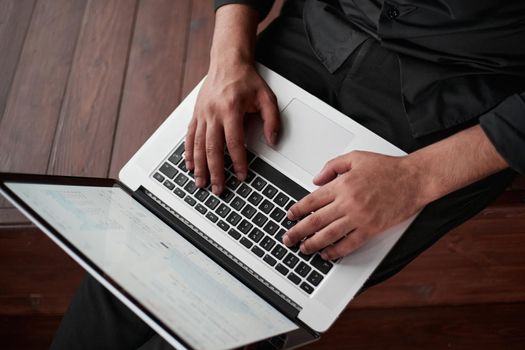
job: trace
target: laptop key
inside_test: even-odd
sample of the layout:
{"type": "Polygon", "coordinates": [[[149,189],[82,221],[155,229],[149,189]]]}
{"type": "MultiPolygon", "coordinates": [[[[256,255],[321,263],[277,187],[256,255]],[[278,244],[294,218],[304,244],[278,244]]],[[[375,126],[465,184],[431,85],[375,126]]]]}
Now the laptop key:
{"type": "Polygon", "coordinates": [[[302,277],[306,277],[306,275],[310,272],[312,268],[305,263],[304,262],[300,262],[298,266],[295,268],[295,272],[301,276],[302,277]]]}
{"type": "Polygon", "coordinates": [[[284,194],[285,193],[279,192],[275,198],[274,198],[273,202],[278,205],[282,207],[284,207],[289,200],[289,197],[284,194]]]}
{"type": "Polygon", "coordinates": [[[210,211],[206,214],[206,218],[215,223],[216,221],[217,223],[218,218],[214,213],[210,211]]]}
{"type": "Polygon", "coordinates": [[[199,189],[196,186],[194,181],[190,179],[184,188],[188,193],[193,194],[199,189]]]}
{"type": "Polygon", "coordinates": [[[241,234],[233,228],[228,231],[228,233],[229,235],[236,240],[238,240],[241,236],[241,234]]]}
{"type": "Polygon", "coordinates": [[[234,193],[227,189],[220,194],[219,198],[223,200],[223,201],[227,203],[233,199],[234,195],[234,193]]]}
{"type": "Polygon", "coordinates": [[[199,201],[204,202],[209,195],[211,193],[205,189],[201,188],[196,192],[195,196],[199,201]]]}
{"type": "Polygon", "coordinates": [[[291,228],[297,223],[297,221],[293,221],[288,219],[289,218],[285,218],[282,222],[281,225],[287,229],[289,230],[291,228]]]}
{"type": "Polygon", "coordinates": [[[235,176],[232,176],[228,178],[225,184],[227,185],[225,186],[232,190],[234,190],[239,186],[240,182],[235,176]]]}
{"type": "Polygon", "coordinates": [[[252,190],[251,189],[249,186],[243,183],[237,190],[236,192],[242,197],[245,198],[249,195],[252,190]]]}
{"type": "Polygon", "coordinates": [[[262,257],[264,255],[264,251],[262,249],[255,245],[251,250],[253,253],[259,257],[262,257]]]}
{"type": "Polygon", "coordinates": [[[250,205],[248,203],[241,212],[242,215],[249,219],[251,219],[256,212],[256,209],[250,205]]]}
{"type": "Polygon", "coordinates": [[[275,235],[275,238],[278,242],[283,243],[282,240],[283,235],[286,233],[286,230],[282,229],[275,235]]]}
{"type": "Polygon", "coordinates": [[[275,233],[279,228],[278,224],[270,220],[264,227],[263,230],[270,235],[273,236],[275,233]]]}
{"type": "Polygon", "coordinates": [[[231,212],[229,216],[228,216],[226,220],[231,224],[231,225],[236,226],[241,219],[241,216],[235,212],[231,212]]]}
{"type": "Polygon", "coordinates": [[[266,254],[263,259],[263,260],[271,266],[274,266],[275,265],[277,261],[271,256],[267,254],[266,254]]]}
{"type": "Polygon", "coordinates": [[[224,204],[220,204],[218,208],[216,209],[216,213],[220,216],[224,218],[227,216],[231,209],[224,204]]]}
{"type": "Polygon", "coordinates": [[[284,209],[287,211],[293,206],[296,202],[292,200],[293,201],[291,201],[286,205],[284,209]]]}
{"type": "Polygon", "coordinates": [[[274,208],[274,204],[273,204],[268,200],[265,199],[261,205],[258,208],[266,214],[267,214],[274,208]]]}
{"type": "Polygon", "coordinates": [[[279,222],[286,216],[286,213],[282,210],[278,208],[275,208],[270,215],[271,218],[276,221],[279,222]]]}
{"type": "Polygon", "coordinates": [[[245,201],[239,197],[237,195],[233,200],[230,205],[235,209],[235,210],[240,211],[243,206],[245,205],[245,201]]]}
{"type": "Polygon", "coordinates": [[[309,283],[303,282],[300,286],[300,288],[306,292],[306,293],[311,294],[313,291],[313,287],[308,284],[309,283]]]}
{"type": "Polygon", "coordinates": [[[181,161],[180,163],[179,161],[178,167],[181,171],[185,173],[189,171],[188,170],[186,167],[185,161],[181,161]]]}
{"type": "Polygon", "coordinates": [[[267,251],[269,251],[272,249],[276,242],[271,238],[267,236],[265,236],[262,241],[261,240],[260,246],[267,251]]]}
{"type": "Polygon", "coordinates": [[[256,190],[260,191],[263,189],[267,182],[260,177],[258,175],[253,181],[253,183],[251,184],[256,190]]]}
{"type": "Polygon", "coordinates": [[[219,200],[215,197],[211,196],[206,200],[205,204],[207,207],[213,210],[216,208],[219,203],[219,200]]]}
{"type": "Polygon", "coordinates": [[[227,223],[222,220],[219,220],[217,224],[222,230],[226,232],[228,231],[230,227],[227,223]]]}
{"type": "Polygon", "coordinates": [[[288,254],[283,261],[285,265],[293,269],[297,264],[299,260],[299,258],[294,255],[295,254],[289,253],[288,254]]]}
{"type": "MultiPolygon", "coordinates": [[[[259,174],[269,181],[272,185],[277,187],[288,195],[297,200],[301,199],[309,193],[308,191],[300,186],[281,172],[274,168],[257,156],[251,164],[251,169],[259,174]]],[[[251,185],[255,187],[253,183],[251,185]]],[[[256,178],[254,181],[258,180],[256,178]]]]}
{"type": "Polygon", "coordinates": [[[298,256],[305,260],[305,261],[309,261],[313,255],[313,254],[308,255],[306,254],[301,253],[303,252],[298,252],[298,256]]]}
{"type": "Polygon", "coordinates": [[[158,170],[168,178],[171,179],[173,179],[178,172],[177,169],[168,163],[166,161],[158,170]]]}
{"type": "Polygon", "coordinates": [[[175,187],[175,185],[171,182],[168,180],[167,180],[163,183],[164,185],[164,186],[170,190],[173,190],[175,187]]]}
{"type": "Polygon", "coordinates": [[[247,176],[245,180],[245,183],[249,183],[255,178],[255,174],[251,171],[248,171],[247,176]]]}
{"type": "Polygon", "coordinates": [[[204,215],[205,213],[206,215],[207,210],[203,205],[199,204],[198,203],[195,207],[196,210],[200,213],[204,215]]]}
{"type": "Polygon", "coordinates": [[[231,167],[233,163],[231,157],[229,155],[225,154],[224,157],[224,168],[227,169],[231,167]]]}
{"type": "Polygon", "coordinates": [[[240,243],[244,246],[249,249],[250,248],[251,248],[253,244],[250,240],[245,237],[242,237],[240,241],[240,243]]]}
{"type": "Polygon", "coordinates": [[[189,196],[185,196],[187,197],[184,199],[185,202],[191,206],[194,206],[196,203],[195,199],[189,196]]]}
{"type": "Polygon", "coordinates": [[[165,177],[158,172],[156,172],[153,176],[156,180],[162,183],[164,181],[165,177]]]}
{"type": "Polygon", "coordinates": [[[181,187],[185,185],[188,180],[188,176],[187,178],[184,174],[180,173],[175,179],[174,181],[181,187]]]}
{"type": "Polygon", "coordinates": [[[263,197],[262,196],[262,195],[257,192],[253,192],[249,197],[248,200],[252,205],[257,206],[261,201],[263,197]]]}
{"type": "Polygon", "coordinates": [[[255,154],[248,150],[246,150],[246,155],[247,163],[249,163],[256,157],[255,154]]]}
{"type": "Polygon", "coordinates": [[[270,184],[268,184],[264,190],[262,192],[264,195],[270,199],[271,199],[276,195],[277,191],[277,189],[273,186],[270,184]]]}
{"type": "Polygon", "coordinates": [[[185,194],[183,190],[177,187],[178,188],[175,188],[174,192],[178,197],[183,198],[184,198],[185,194]]]}
{"type": "Polygon", "coordinates": [[[258,226],[261,227],[265,224],[268,219],[261,213],[257,213],[257,215],[253,218],[253,222],[258,226]]]}
{"type": "Polygon", "coordinates": [[[284,266],[285,265],[279,264],[274,268],[283,275],[286,275],[289,271],[289,269],[284,266]]]}
{"type": "Polygon", "coordinates": [[[271,254],[279,260],[283,258],[287,251],[286,248],[285,248],[279,244],[278,243],[272,251],[271,254]]]}
{"type": "Polygon", "coordinates": [[[248,236],[248,237],[256,243],[259,242],[264,235],[264,233],[258,229],[256,228],[254,228],[248,236]]]}
{"type": "Polygon", "coordinates": [[[321,281],[322,281],[323,277],[323,276],[316,271],[315,270],[310,273],[311,274],[307,277],[307,281],[314,285],[314,286],[318,286],[321,281]]]}
{"type": "Polygon", "coordinates": [[[323,260],[319,255],[316,255],[312,261],[311,260],[311,265],[318,269],[320,271],[325,274],[327,274],[333,266],[333,264],[331,262],[323,260]]]}
{"type": "Polygon", "coordinates": [[[253,226],[251,223],[244,219],[237,227],[243,234],[247,234],[253,226]]]}
{"type": "Polygon", "coordinates": [[[300,283],[301,279],[300,277],[295,274],[296,273],[291,272],[288,276],[288,279],[294,283],[295,285],[296,283],[296,285],[300,283]]]}

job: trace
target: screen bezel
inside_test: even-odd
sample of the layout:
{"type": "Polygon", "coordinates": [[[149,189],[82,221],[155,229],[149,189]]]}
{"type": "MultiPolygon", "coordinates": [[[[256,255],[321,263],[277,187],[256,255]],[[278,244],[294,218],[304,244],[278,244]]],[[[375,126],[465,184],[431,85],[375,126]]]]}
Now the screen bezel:
{"type": "MultiPolygon", "coordinates": [[[[52,240],[74,260],[78,263],[99,282],[134,312],[169,343],[176,348],[193,349],[190,345],[130,294],[76,247],[72,244],[56,229],[36,212],[23,200],[16,195],[6,184],[15,182],[22,183],[47,184],[104,187],[118,187],[135,200],[133,192],[118,180],[107,178],[78,177],[11,173],[0,173],[0,192],[52,240]]],[[[275,338],[285,335],[291,340],[298,337],[307,342],[315,341],[319,337],[313,336],[309,339],[304,339],[303,333],[308,333],[298,323],[298,330],[287,333],[246,345],[240,348],[265,348],[264,344],[275,338]]],[[[297,346],[292,342],[292,346],[297,346]]]]}

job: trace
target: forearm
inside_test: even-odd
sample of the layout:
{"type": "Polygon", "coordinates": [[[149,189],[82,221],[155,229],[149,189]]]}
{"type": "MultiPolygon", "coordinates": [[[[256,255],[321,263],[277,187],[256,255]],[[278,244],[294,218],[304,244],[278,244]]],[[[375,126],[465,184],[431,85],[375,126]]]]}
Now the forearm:
{"type": "Polygon", "coordinates": [[[508,167],[507,162],[501,157],[479,125],[477,125],[456,134],[448,138],[419,150],[409,155],[406,159],[409,168],[413,169],[421,183],[420,187],[421,193],[420,199],[425,205],[454,191],[470,184],[508,167]]]}
{"type": "Polygon", "coordinates": [[[257,27],[258,23],[258,15],[257,11],[248,5],[236,4],[231,4],[220,7],[216,12],[216,16],[215,25],[210,56],[210,69],[215,69],[224,65],[234,65],[239,63],[246,64],[254,64],[254,57],[257,27]]]}

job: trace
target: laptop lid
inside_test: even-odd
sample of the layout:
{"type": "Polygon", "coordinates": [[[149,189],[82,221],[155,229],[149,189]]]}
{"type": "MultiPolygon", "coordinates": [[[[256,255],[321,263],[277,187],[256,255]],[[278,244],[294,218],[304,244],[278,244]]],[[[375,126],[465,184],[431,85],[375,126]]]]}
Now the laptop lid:
{"type": "Polygon", "coordinates": [[[169,343],[176,348],[187,349],[230,349],[253,343],[261,343],[276,349],[293,347],[316,339],[315,335],[305,330],[238,279],[136,200],[128,189],[117,181],[108,179],[81,178],[0,173],[0,191],[19,209],[58,245],[169,343]]]}

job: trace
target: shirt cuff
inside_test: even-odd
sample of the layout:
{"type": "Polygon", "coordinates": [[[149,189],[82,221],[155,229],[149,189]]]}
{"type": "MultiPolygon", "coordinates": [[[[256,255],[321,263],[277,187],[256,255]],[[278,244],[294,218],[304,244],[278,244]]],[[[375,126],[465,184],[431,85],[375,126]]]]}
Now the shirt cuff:
{"type": "Polygon", "coordinates": [[[493,109],[480,117],[479,121],[482,128],[496,149],[507,162],[509,166],[521,174],[525,174],[525,92],[520,94],[514,94],[506,99],[493,109]]]}
{"type": "Polygon", "coordinates": [[[222,6],[230,4],[241,4],[248,5],[254,8],[258,11],[259,17],[259,21],[261,21],[267,16],[271,9],[274,3],[274,0],[215,0],[215,10],[222,6]]]}

